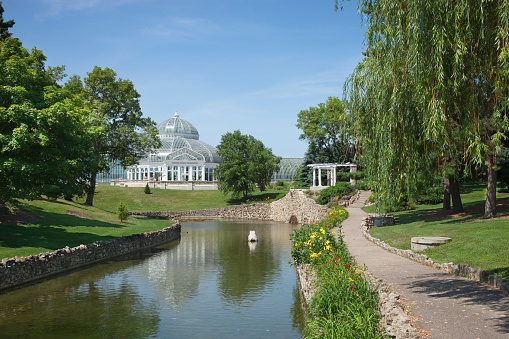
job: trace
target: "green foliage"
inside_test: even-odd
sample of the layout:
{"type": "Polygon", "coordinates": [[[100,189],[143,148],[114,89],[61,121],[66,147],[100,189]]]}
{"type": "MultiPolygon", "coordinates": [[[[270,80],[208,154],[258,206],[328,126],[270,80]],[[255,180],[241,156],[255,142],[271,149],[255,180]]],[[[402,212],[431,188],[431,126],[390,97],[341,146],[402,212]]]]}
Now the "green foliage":
{"type": "Polygon", "coordinates": [[[297,126],[303,132],[299,138],[303,140],[307,140],[309,144],[304,161],[295,179],[297,186],[304,187],[310,187],[312,184],[312,169],[306,165],[316,163],[333,163],[353,161],[355,153],[354,143],[355,139],[352,129],[353,125],[346,108],[347,104],[335,97],[329,97],[325,103],[321,103],[316,107],[311,107],[307,110],[300,111],[298,115],[297,126]]]}
{"type": "Polygon", "coordinates": [[[148,184],[148,182],[144,188],[144,193],[147,194],[151,194],[151,191],[149,186],[148,184]]]}
{"type": "Polygon", "coordinates": [[[281,157],[274,156],[270,148],[265,148],[262,142],[249,135],[243,135],[237,130],[232,133],[229,132],[222,136],[221,141],[217,148],[217,154],[221,157],[222,163],[217,166],[215,175],[218,180],[218,189],[225,194],[232,193],[234,197],[243,196],[244,200],[247,200],[248,194],[254,191],[257,185],[262,192],[269,183],[274,172],[278,171],[281,157]]]}
{"type": "Polygon", "coordinates": [[[85,204],[92,205],[94,196],[96,176],[98,172],[107,171],[109,162],[115,160],[119,160],[120,164],[125,167],[135,164],[151,150],[160,146],[160,142],[154,122],[149,118],[143,117],[139,102],[140,96],[131,81],[117,77],[116,73],[110,68],[96,67],[84,78],[83,84],[78,76],[74,76],[65,84],[64,89],[69,93],[73,94],[73,99],[82,103],[84,108],[89,114],[85,124],[87,133],[93,140],[93,164],[90,168],[90,179],[91,187],[85,204]]]}
{"type": "Polygon", "coordinates": [[[504,147],[501,155],[498,162],[499,168],[497,172],[497,177],[500,183],[499,187],[504,188],[509,188],[509,148],[505,147],[504,147]]]}
{"type": "Polygon", "coordinates": [[[14,20],[10,20],[6,22],[4,22],[3,15],[4,11],[1,0],[0,3],[0,39],[11,37],[12,34],[9,32],[8,31],[9,28],[12,28],[15,23],[14,20]]]}
{"type": "MultiPolygon", "coordinates": [[[[444,177],[452,174],[457,177],[460,168],[468,168],[465,164],[485,167],[489,176],[488,183],[494,183],[494,169],[502,140],[509,127],[507,103],[509,95],[509,21],[507,17],[507,1],[488,1],[446,0],[434,3],[426,0],[404,1],[379,1],[361,0],[358,5],[367,20],[366,45],[366,58],[358,65],[346,84],[345,93],[349,99],[351,113],[357,123],[358,136],[362,142],[363,162],[383,201],[388,200],[398,204],[405,199],[411,202],[422,193],[421,189],[438,174],[444,177]]],[[[488,184],[485,215],[490,218],[495,212],[495,185],[488,184]]]]}
{"type": "Polygon", "coordinates": [[[335,186],[329,187],[320,191],[320,195],[316,201],[319,204],[323,205],[328,203],[332,197],[338,197],[340,198],[349,194],[355,190],[350,183],[346,182],[337,182],[335,186]]]}
{"type": "Polygon", "coordinates": [[[286,186],[284,181],[282,180],[278,180],[275,184],[276,187],[284,187],[286,186]]]}
{"type": "Polygon", "coordinates": [[[66,97],[44,65],[45,57],[40,50],[33,49],[29,53],[17,39],[5,38],[0,41],[0,205],[14,198],[32,199],[45,195],[50,197],[69,196],[82,193],[87,187],[87,169],[91,156],[92,145],[89,136],[83,133],[83,123],[86,117],[82,109],[66,97]]]}
{"type": "Polygon", "coordinates": [[[125,204],[124,204],[121,200],[117,206],[117,216],[120,221],[123,222],[126,220],[127,220],[127,208],[125,204]]]}
{"type": "Polygon", "coordinates": [[[372,189],[372,185],[370,181],[368,180],[364,180],[362,181],[357,181],[353,187],[358,190],[370,190],[372,189]]]}
{"type": "Polygon", "coordinates": [[[297,126],[303,133],[298,137],[303,140],[307,140],[311,146],[312,145],[325,151],[329,159],[335,159],[331,162],[345,162],[350,160],[353,156],[351,124],[346,108],[347,104],[336,97],[329,97],[325,103],[321,103],[316,107],[311,107],[307,110],[300,111],[298,115],[297,126]]]}
{"type": "Polygon", "coordinates": [[[318,275],[315,284],[318,288],[311,300],[311,321],[306,328],[306,337],[311,338],[383,338],[378,328],[380,316],[377,306],[377,292],[372,290],[368,282],[364,279],[360,268],[356,267],[345,246],[341,234],[337,235],[330,231],[332,227],[341,227],[341,222],[347,218],[347,213],[342,207],[332,211],[327,219],[323,220],[316,224],[305,225],[291,233],[292,247],[292,257],[296,265],[303,264],[310,264],[312,270],[318,275]]]}
{"type": "MultiPolygon", "coordinates": [[[[482,207],[486,192],[483,184],[475,183],[468,183],[461,186],[463,198],[467,213],[456,218],[450,215],[443,215],[442,205],[416,205],[414,210],[395,212],[394,216],[399,219],[399,224],[389,227],[370,228],[371,235],[382,240],[392,246],[405,250],[410,249],[412,237],[431,236],[451,237],[453,241],[449,243],[423,252],[435,262],[441,263],[452,262],[456,264],[464,264],[487,271],[491,274],[503,275],[504,280],[509,280],[509,247],[505,244],[509,243],[509,229],[507,225],[507,219],[502,218],[488,219],[483,218],[482,207]],[[430,215],[436,215],[438,218],[429,218],[430,215]]],[[[498,198],[502,204],[508,202],[509,194],[499,194],[498,198]]],[[[362,208],[369,213],[376,212],[373,206],[362,208]]],[[[504,210],[504,215],[508,210],[504,210]]]]}

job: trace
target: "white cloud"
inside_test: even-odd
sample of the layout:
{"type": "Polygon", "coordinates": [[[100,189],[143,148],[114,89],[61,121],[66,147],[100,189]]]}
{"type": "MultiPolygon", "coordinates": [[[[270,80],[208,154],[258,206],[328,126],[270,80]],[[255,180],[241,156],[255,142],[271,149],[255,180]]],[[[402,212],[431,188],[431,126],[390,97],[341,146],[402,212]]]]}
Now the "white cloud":
{"type": "Polygon", "coordinates": [[[145,28],[141,31],[146,35],[151,35],[158,39],[165,39],[174,42],[188,41],[203,38],[207,38],[220,36],[227,37],[241,37],[246,40],[250,36],[254,35],[263,36],[274,30],[270,26],[263,24],[248,22],[238,22],[218,23],[213,21],[200,18],[183,18],[171,17],[162,22],[145,28]]]}
{"type": "Polygon", "coordinates": [[[214,35],[223,31],[220,27],[213,22],[201,19],[185,18],[169,18],[166,22],[157,24],[157,25],[143,29],[144,33],[155,37],[159,39],[161,38],[175,42],[180,41],[187,41],[199,36],[214,35]]]}
{"type": "Polygon", "coordinates": [[[48,8],[48,13],[51,15],[57,15],[62,12],[69,11],[76,11],[99,7],[103,8],[120,6],[129,3],[136,2],[140,0],[42,0],[43,3],[47,4],[48,8]]]}

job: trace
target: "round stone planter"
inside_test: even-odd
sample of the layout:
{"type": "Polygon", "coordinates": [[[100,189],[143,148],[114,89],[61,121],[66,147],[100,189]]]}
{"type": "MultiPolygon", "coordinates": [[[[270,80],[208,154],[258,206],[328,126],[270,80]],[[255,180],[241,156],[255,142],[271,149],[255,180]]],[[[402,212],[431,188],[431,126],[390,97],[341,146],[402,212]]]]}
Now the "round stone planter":
{"type": "Polygon", "coordinates": [[[427,249],[427,248],[436,247],[443,244],[450,242],[452,239],[447,237],[412,237],[411,240],[411,250],[414,251],[421,251],[427,249]]]}

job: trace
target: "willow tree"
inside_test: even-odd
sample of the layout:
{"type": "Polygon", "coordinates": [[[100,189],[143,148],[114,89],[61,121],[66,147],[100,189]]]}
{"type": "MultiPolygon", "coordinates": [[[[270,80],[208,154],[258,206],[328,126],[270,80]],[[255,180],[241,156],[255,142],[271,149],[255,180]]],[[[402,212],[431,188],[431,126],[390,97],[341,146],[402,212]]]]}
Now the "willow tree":
{"type": "Polygon", "coordinates": [[[387,194],[386,199],[393,200],[418,194],[419,185],[428,174],[436,170],[445,175],[456,172],[463,164],[486,168],[488,179],[485,216],[490,217],[495,214],[496,178],[497,159],[508,123],[509,31],[509,0],[445,0],[441,1],[417,0],[359,0],[359,7],[367,23],[366,44],[366,57],[350,77],[347,86],[352,112],[360,122],[359,138],[364,141],[363,150],[372,174],[377,174],[379,189],[387,194]]]}

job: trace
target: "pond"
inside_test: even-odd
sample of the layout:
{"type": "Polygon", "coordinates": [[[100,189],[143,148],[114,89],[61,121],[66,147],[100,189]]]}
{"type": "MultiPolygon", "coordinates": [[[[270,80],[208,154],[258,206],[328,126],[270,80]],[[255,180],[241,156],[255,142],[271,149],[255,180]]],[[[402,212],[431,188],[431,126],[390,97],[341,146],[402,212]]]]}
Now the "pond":
{"type": "Polygon", "coordinates": [[[294,267],[289,266],[292,224],[259,221],[253,222],[207,221],[203,222],[183,222],[181,239],[146,252],[124,257],[0,295],[0,332],[2,338],[218,338],[301,338],[303,333],[304,320],[294,267]],[[247,243],[249,230],[254,230],[259,239],[258,243],[247,243]]]}

